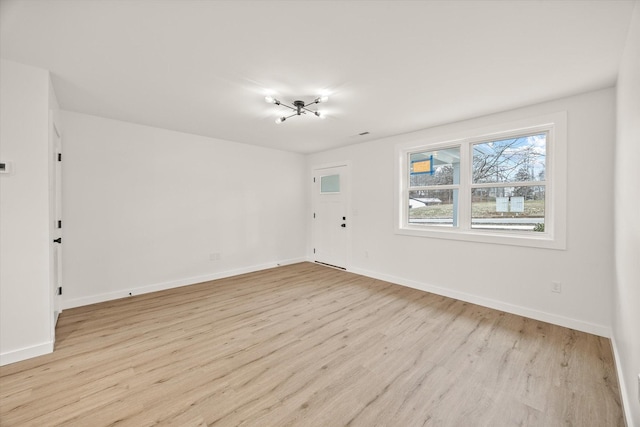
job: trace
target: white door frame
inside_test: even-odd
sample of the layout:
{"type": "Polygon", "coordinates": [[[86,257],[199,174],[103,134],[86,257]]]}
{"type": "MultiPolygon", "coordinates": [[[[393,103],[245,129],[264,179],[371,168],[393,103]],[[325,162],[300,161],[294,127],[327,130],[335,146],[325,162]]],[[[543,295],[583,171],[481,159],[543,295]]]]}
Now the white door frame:
{"type": "Polygon", "coordinates": [[[58,292],[58,287],[62,287],[62,243],[55,243],[54,239],[62,238],[62,194],[61,190],[62,182],[61,164],[62,144],[62,135],[56,117],[56,111],[50,110],[50,176],[50,243],[51,253],[50,282],[49,286],[51,298],[50,299],[51,305],[52,325],[51,335],[52,339],[55,343],[55,329],[57,320],[59,315],[62,311],[62,298],[58,292]]]}
{"type": "Polygon", "coordinates": [[[315,257],[313,252],[316,241],[316,236],[315,225],[313,222],[313,216],[316,209],[319,195],[315,191],[314,177],[318,176],[323,169],[342,167],[346,167],[345,179],[346,183],[345,200],[345,208],[347,215],[346,226],[346,255],[344,268],[348,271],[351,265],[352,239],[352,228],[354,223],[353,219],[351,194],[352,196],[351,161],[346,160],[342,161],[313,165],[310,167],[310,173],[311,203],[310,205],[311,211],[309,216],[312,222],[310,227],[311,243],[309,250],[311,260],[315,262],[315,257]]]}

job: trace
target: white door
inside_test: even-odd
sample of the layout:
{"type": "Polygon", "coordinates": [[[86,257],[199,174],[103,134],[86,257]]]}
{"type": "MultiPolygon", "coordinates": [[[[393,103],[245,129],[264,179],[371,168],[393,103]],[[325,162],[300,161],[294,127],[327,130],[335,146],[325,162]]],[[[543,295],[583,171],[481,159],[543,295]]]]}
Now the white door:
{"type": "Polygon", "coordinates": [[[62,174],[62,144],[60,132],[53,123],[52,133],[54,152],[54,169],[52,187],[53,185],[53,231],[52,235],[53,239],[53,312],[54,326],[61,311],[62,277],[62,174]]]}
{"type": "Polygon", "coordinates": [[[314,170],[313,225],[313,250],[315,262],[326,264],[336,267],[346,269],[349,237],[349,218],[347,209],[349,200],[348,175],[348,166],[339,166],[314,170]]]}

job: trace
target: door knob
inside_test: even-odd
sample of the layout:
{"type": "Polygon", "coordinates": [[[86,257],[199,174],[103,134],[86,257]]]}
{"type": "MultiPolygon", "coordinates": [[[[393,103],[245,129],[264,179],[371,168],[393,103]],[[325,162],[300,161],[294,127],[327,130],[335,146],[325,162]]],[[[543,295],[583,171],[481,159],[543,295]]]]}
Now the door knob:
{"type": "Polygon", "coordinates": [[[58,239],[54,239],[53,242],[56,243],[62,243],[62,238],[56,238],[58,239]]]}

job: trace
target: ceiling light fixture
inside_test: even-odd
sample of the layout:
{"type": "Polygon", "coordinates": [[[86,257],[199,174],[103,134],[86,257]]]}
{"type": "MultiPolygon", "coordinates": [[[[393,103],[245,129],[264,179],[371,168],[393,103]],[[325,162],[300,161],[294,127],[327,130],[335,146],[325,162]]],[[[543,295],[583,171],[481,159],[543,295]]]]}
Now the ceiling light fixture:
{"type": "Polygon", "coordinates": [[[303,114],[310,113],[324,120],[325,115],[319,111],[310,110],[308,107],[314,104],[322,103],[328,101],[328,96],[324,95],[317,98],[310,102],[306,103],[303,101],[298,100],[294,101],[292,106],[282,102],[275,98],[271,96],[266,96],[265,99],[266,102],[282,106],[287,108],[293,111],[292,115],[279,117],[276,121],[278,124],[283,122],[289,118],[303,114]]]}

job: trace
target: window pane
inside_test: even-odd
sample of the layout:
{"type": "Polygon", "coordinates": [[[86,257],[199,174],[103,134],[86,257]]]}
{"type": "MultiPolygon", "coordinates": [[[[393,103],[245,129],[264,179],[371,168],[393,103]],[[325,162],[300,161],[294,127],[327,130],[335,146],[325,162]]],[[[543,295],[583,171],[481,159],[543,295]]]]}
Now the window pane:
{"type": "Polygon", "coordinates": [[[471,227],[475,229],[544,231],[545,213],[545,186],[529,186],[525,187],[505,187],[477,188],[472,190],[472,222],[471,227]]]}
{"type": "Polygon", "coordinates": [[[321,176],[321,193],[336,193],[340,192],[340,174],[335,175],[321,176]]]}
{"type": "Polygon", "coordinates": [[[460,151],[459,147],[454,147],[440,150],[428,151],[413,153],[409,154],[409,182],[411,187],[435,185],[446,185],[459,184],[459,173],[460,151]]]}
{"type": "Polygon", "coordinates": [[[409,191],[409,198],[408,221],[411,224],[423,224],[445,226],[457,226],[457,206],[458,190],[450,189],[445,190],[415,191],[409,191]]]}
{"type": "Polygon", "coordinates": [[[473,156],[472,175],[473,183],[532,181],[545,181],[546,157],[546,133],[533,135],[475,144],[473,144],[473,156]]]}

